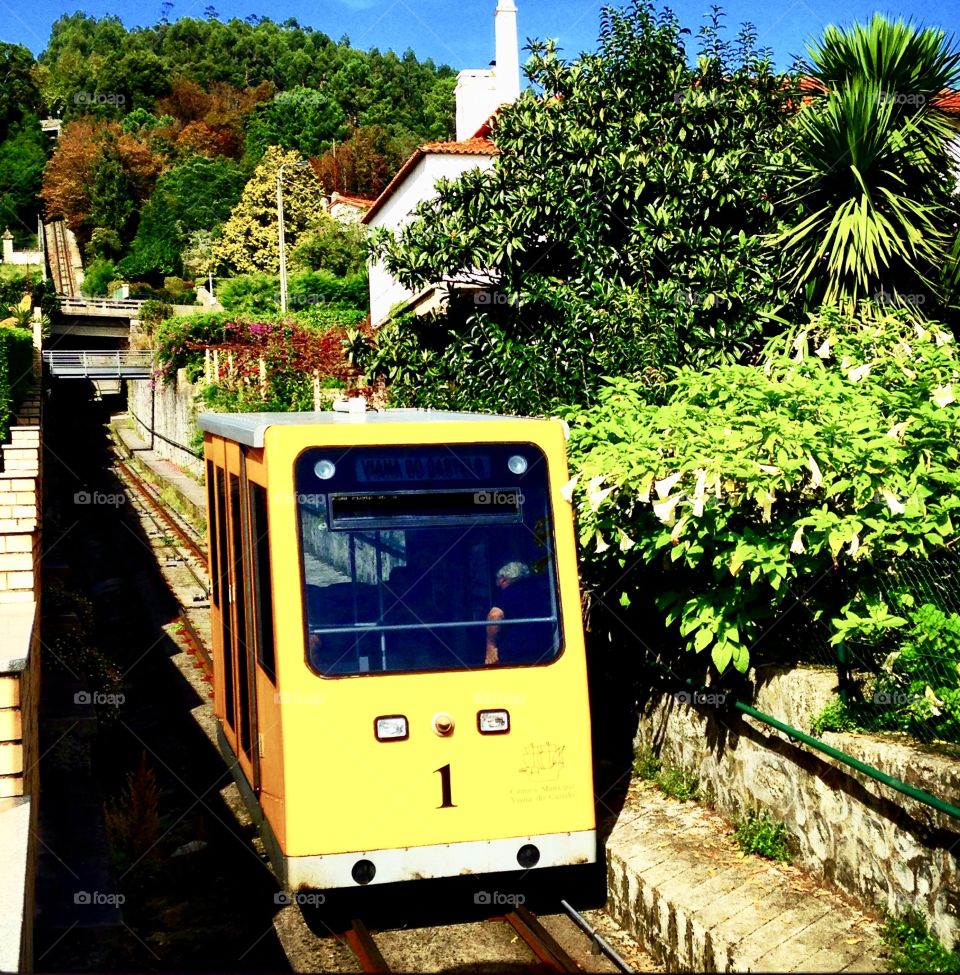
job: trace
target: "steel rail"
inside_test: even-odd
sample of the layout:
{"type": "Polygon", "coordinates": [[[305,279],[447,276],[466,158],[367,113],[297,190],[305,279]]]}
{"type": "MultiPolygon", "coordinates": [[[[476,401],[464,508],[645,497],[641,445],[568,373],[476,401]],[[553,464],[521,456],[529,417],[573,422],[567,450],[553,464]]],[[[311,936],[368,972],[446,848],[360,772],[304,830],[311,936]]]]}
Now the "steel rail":
{"type": "Polygon", "coordinates": [[[635,971],[597,931],[590,925],[588,921],[565,900],[561,900],[560,904],[563,909],[577,927],[589,937],[600,953],[606,956],[622,973],[634,973],[635,971]]]}
{"type": "Polygon", "coordinates": [[[503,919],[511,925],[541,962],[552,971],[562,973],[580,973],[582,969],[559,944],[553,937],[525,907],[519,905],[515,910],[506,914],[503,919]]]}
{"type": "Polygon", "coordinates": [[[360,964],[363,971],[370,973],[387,973],[391,971],[365,924],[359,919],[352,919],[350,928],[343,933],[341,937],[350,948],[360,964]]]}

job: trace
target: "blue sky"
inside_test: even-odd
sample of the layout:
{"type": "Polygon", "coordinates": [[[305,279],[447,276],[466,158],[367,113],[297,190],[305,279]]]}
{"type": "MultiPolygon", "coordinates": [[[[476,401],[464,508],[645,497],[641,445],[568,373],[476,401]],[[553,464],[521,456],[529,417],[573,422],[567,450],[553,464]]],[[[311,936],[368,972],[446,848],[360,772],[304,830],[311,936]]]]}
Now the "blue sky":
{"type": "MultiPolygon", "coordinates": [[[[403,50],[410,46],[421,58],[429,57],[458,69],[485,66],[493,56],[493,11],[497,0],[271,0],[212,0],[222,19],[260,14],[281,22],[289,16],[337,38],[347,33],[355,47],[403,50]]],[[[960,0],[941,0],[937,3],[906,0],[892,6],[878,6],[876,0],[726,0],[727,23],[732,27],[747,19],[757,26],[761,43],[772,48],[779,66],[786,67],[794,54],[803,52],[805,42],[830,22],[844,23],[867,18],[876,10],[913,18],[960,34],[960,0]]],[[[160,17],[160,0],[84,0],[66,3],[55,0],[35,0],[28,7],[15,0],[0,0],[0,39],[24,44],[38,54],[46,44],[51,23],[60,15],[79,8],[94,16],[117,14],[127,26],[154,24],[160,17]]],[[[602,0],[517,0],[521,44],[528,37],[555,37],[568,55],[595,48],[602,0]]],[[[710,6],[709,0],[677,0],[671,4],[684,26],[697,30],[710,6]]],[[[175,0],[170,17],[201,16],[209,0],[175,0]]]]}

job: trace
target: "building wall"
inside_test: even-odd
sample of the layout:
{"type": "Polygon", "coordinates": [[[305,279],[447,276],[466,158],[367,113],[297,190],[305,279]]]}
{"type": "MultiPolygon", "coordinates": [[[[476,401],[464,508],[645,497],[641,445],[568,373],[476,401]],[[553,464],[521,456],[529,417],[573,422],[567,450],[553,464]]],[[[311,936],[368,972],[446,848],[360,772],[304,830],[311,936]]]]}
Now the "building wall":
{"type": "MultiPolygon", "coordinates": [[[[493,161],[493,155],[426,154],[418,163],[404,181],[370,222],[369,227],[384,227],[395,230],[408,222],[412,212],[419,203],[436,196],[436,182],[442,178],[452,180],[472,169],[490,169],[493,161]]],[[[380,262],[370,264],[369,279],[371,310],[371,321],[374,326],[381,324],[395,305],[410,300],[414,293],[397,282],[380,262]]]]}

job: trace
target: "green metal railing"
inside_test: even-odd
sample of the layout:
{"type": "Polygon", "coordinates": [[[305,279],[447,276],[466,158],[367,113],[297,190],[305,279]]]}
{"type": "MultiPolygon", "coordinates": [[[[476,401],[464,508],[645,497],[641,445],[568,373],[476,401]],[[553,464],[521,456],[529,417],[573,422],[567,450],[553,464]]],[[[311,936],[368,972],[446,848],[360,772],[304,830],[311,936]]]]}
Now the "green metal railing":
{"type": "MultiPolygon", "coordinates": [[[[960,819],[960,808],[926,791],[910,785],[820,740],[725,693],[726,702],[731,702],[734,709],[782,732],[792,739],[818,751],[895,790],[952,817],[960,819]]],[[[705,695],[716,694],[718,688],[699,687],[692,681],[679,676],[664,665],[650,661],[654,667],[674,680],[684,685],[686,689],[705,695]]]]}

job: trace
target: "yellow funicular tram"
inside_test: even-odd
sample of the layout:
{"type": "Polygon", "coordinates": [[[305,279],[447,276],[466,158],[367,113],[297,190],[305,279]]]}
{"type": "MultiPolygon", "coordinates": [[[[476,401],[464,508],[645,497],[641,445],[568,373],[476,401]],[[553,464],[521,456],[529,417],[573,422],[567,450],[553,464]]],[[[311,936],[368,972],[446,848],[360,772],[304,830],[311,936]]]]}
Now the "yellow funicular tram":
{"type": "Polygon", "coordinates": [[[572,512],[560,492],[568,478],[563,423],[552,420],[390,409],[359,413],[203,414],[198,422],[205,432],[215,700],[223,750],[233,762],[242,793],[255,812],[280,880],[292,889],[325,889],[596,862],[589,707],[572,512]]]}

